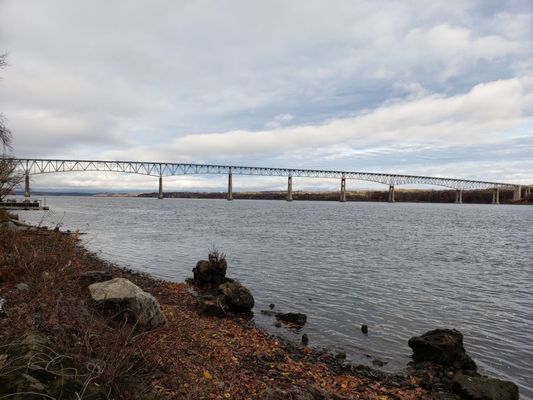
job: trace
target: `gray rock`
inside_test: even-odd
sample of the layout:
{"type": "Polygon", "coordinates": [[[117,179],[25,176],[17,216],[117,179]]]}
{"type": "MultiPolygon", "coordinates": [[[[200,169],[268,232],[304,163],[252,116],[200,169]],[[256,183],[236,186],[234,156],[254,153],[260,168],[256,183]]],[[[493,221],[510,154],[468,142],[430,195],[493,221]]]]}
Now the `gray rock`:
{"type": "Polygon", "coordinates": [[[227,307],[224,302],[219,300],[218,298],[214,299],[206,296],[207,297],[199,298],[198,301],[197,308],[200,315],[209,316],[219,317],[221,318],[226,316],[227,312],[227,307]]]}
{"type": "Polygon", "coordinates": [[[454,390],[465,396],[469,399],[476,400],[519,400],[519,394],[518,387],[512,382],[495,379],[476,375],[477,376],[470,376],[459,372],[454,375],[453,380],[454,390]]]}
{"type": "Polygon", "coordinates": [[[231,311],[240,312],[249,312],[253,307],[255,303],[254,299],[250,291],[244,286],[238,282],[226,282],[228,283],[221,284],[218,289],[220,294],[219,297],[228,307],[231,311]]]}
{"type": "Polygon", "coordinates": [[[29,290],[29,286],[25,283],[19,283],[15,286],[17,290],[22,291],[27,291],[29,290]]]}
{"type": "Polygon", "coordinates": [[[103,282],[91,284],[88,288],[92,299],[98,304],[105,305],[112,305],[119,308],[122,312],[129,312],[136,320],[139,324],[153,328],[166,323],[166,319],[162,313],[160,306],[156,299],[150,294],[144,291],[133,283],[125,278],[116,278],[111,280],[103,282]]]}
{"type": "Polygon", "coordinates": [[[1,222],[0,225],[0,229],[11,231],[15,231],[18,230],[18,226],[14,223],[11,221],[7,221],[5,222],[1,222]]]}
{"type": "Polygon", "coordinates": [[[287,323],[291,323],[296,325],[301,326],[305,325],[307,318],[308,317],[304,314],[300,313],[279,313],[275,315],[276,319],[287,323]]]}
{"type": "Polygon", "coordinates": [[[226,260],[223,258],[219,260],[214,260],[214,259],[208,261],[204,260],[198,261],[196,266],[193,270],[193,279],[195,283],[200,285],[211,284],[220,284],[226,281],[225,275],[226,277],[227,264],[226,260]]]}
{"type": "Polygon", "coordinates": [[[5,311],[4,306],[6,302],[6,300],[0,297],[0,316],[7,316],[6,309],[5,311]]]}
{"type": "Polygon", "coordinates": [[[428,361],[447,366],[453,366],[458,369],[463,369],[476,370],[476,365],[472,359],[466,354],[463,344],[463,335],[458,330],[452,329],[438,329],[429,331],[418,337],[412,337],[408,342],[409,347],[413,349],[413,359],[416,361],[428,361]]]}

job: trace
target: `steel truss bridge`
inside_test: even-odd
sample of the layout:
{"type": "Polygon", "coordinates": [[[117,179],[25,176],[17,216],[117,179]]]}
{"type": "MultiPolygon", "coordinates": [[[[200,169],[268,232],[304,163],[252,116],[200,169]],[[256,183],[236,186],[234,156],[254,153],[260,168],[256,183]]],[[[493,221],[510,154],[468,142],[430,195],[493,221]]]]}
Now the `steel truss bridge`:
{"type": "MultiPolygon", "coordinates": [[[[522,193],[521,186],[516,184],[452,178],[352,171],[314,170],[310,169],[282,168],[217,165],[182,163],[130,161],[71,160],[10,158],[17,171],[25,174],[25,195],[29,197],[29,175],[65,172],[102,171],[145,175],[159,177],[159,197],[163,198],[163,177],[196,174],[220,174],[228,176],[228,199],[232,199],[232,175],[267,176],[275,176],[288,177],[288,189],[287,200],[292,200],[292,177],[321,178],[335,178],[341,180],[341,202],[346,200],[346,179],[374,182],[389,185],[389,201],[394,202],[394,187],[398,185],[409,185],[418,184],[440,186],[456,190],[456,202],[462,202],[462,191],[466,189],[493,189],[493,203],[499,203],[499,189],[514,190],[514,200],[520,200],[522,193]]],[[[525,194],[529,195],[530,187],[525,187],[525,194]]]]}

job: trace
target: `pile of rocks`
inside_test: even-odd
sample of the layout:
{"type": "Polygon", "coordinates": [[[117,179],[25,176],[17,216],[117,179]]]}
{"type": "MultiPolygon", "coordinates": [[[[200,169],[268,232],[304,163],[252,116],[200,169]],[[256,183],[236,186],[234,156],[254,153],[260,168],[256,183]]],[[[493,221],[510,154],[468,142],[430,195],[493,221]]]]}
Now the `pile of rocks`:
{"type": "Polygon", "coordinates": [[[198,297],[198,310],[201,315],[223,317],[227,316],[229,312],[238,313],[246,313],[251,311],[255,303],[254,299],[250,291],[245,286],[238,282],[226,277],[227,267],[227,262],[224,255],[217,252],[211,252],[207,260],[199,260],[193,271],[193,284],[203,289],[204,294],[198,297]]]}
{"type": "Polygon", "coordinates": [[[430,362],[442,366],[444,378],[451,384],[454,391],[469,399],[478,400],[518,400],[519,396],[518,388],[514,383],[484,376],[478,373],[476,364],[466,352],[463,345],[463,335],[457,329],[435,329],[417,337],[413,337],[407,342],[413,351],[413,358],[416,363],[430,362]]]}

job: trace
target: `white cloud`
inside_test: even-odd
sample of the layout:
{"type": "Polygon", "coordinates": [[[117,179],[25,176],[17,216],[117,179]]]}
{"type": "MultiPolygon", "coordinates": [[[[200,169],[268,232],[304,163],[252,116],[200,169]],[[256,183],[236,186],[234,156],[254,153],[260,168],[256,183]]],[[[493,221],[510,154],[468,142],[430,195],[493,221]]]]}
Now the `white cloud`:
{"type": "Polygon", "coordinates": [[[190,159],[220,159],[270,153],[289,153],[293,151],[306,151],[324,147],[338,145],[348,148],[355,146],[373,146],[385,143],[390,145],[425,144],[442,142],[455,144],[490,143],[506,135],[507,131],[533,121],[533,77],[523,77],[477,85],[467,93],[453,96],[429,95],[418,99],[389,103],[370,111],[354,117],[340,118],[316,125],[292,126],[259,131],[238,130],[218,133],[186,135],[162,146],[143,146],[120,152],[113,151],[106,154],[108,158],[119,159],[134,154],[136,158],[146,159],[146,154],[155,159],[173,160],[190,159]]]}

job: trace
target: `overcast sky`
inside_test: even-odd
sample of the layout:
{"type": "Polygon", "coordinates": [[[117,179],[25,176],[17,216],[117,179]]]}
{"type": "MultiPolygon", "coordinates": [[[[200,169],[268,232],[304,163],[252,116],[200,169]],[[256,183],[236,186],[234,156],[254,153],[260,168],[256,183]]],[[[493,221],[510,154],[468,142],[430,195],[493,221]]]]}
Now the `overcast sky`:
{"type": "MultiPolygon", "coordinates": [[[[0,53],[7,52],[9,66],[0,72],[0,107],[14,136],[14,154],[20,157],[168,161],[406,173],[526,183],[533,183],[533,1],[467,0],[427,1],[316,1],[310,0],[226,1],[146,1],[0,0],[0,53]]],[[[133,189],[156,188],[157,181],[150,177],[71,173],[33,177],[34,186],[66,188],[133,189]]],[[[195,177],[166,179],[167,189],[224,189],[224,177],[195,177]]],[[[235,179],[235,189],[282,189],[286,183],[283,178],[240,178],[235,179]]],[[[295,180],[294,188],[337,188],[338,182],[295,180]]],[[[348,187],[369,186],[365,183],[350,182],[348,187]]]]}

